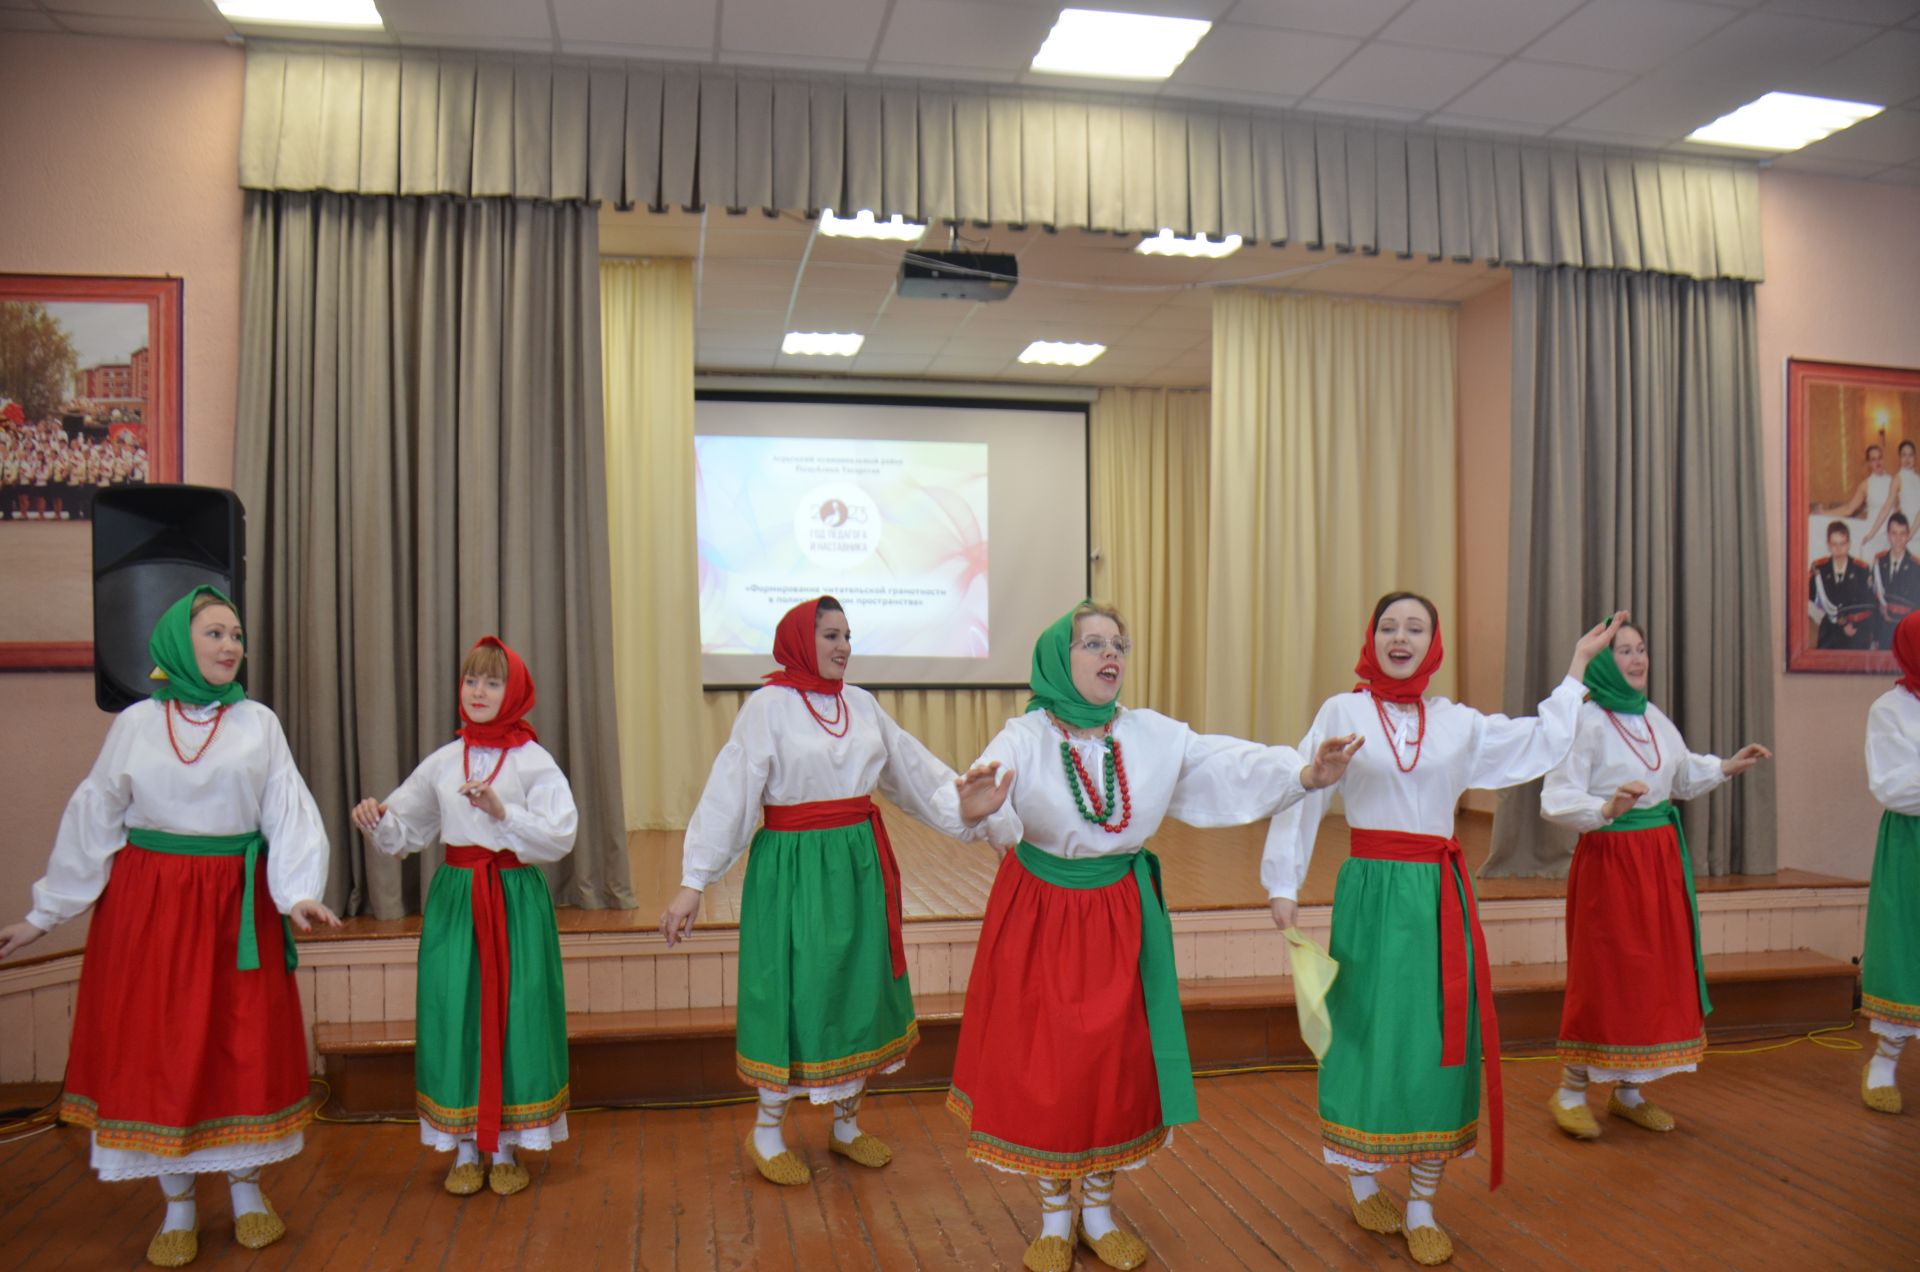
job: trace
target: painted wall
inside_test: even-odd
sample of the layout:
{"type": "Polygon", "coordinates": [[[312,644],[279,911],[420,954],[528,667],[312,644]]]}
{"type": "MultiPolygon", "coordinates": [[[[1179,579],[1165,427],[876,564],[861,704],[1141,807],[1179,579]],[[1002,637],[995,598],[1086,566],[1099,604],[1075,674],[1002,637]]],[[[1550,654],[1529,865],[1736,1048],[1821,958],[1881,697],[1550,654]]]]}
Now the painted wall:
{"type": "Polygon", "coordinates": [[[1772,625],[1775,665],[1780,865],[1864,878],[1869,875],[1879,810],[1867,790],[1862,756],[1865,716],[1871,701],[1890,686],[1887,677],[1784,673],[1784,560],[1785,364],[1792,357],[1920,368],[1920,189],[1769,171],[1761,182],[1761,212],[1767,276],[1756,297],[1769,550],[1775,589],[1772,625]]]}
{"type": "MultiPolygon", "coordinates": [[[[0,82],[6,85],[5,123],[0,126],[0,172],[8,173],[9,193],[0,203],[0,272],[178,276],[184,279],[185,480],[230,485],[237,378],[242,201],[235,170],[242,99],[243,55],[224,45],[9,33],[0,43],[0,82]]],[[[91,764],[111,719],[93,707],[91,675],[16,672],[0,676],[0,773],[5,773],[7,813],[0,821],[0,923],[24,915],[68,796],[91,764]]],[[[10,604],[33,604],[42,591],[23,576],[5,539],[18,529],[70,541],[46,544],[64,590],[52,593],[57,604],[87,603],[85,526],[0,526],[0,551],[12,559],[0,577],[10,604]]],[[[32,948],[35,954],[78,943],[84,936],[84,921],[70,924],[32,948]]]]}
{"type": "MultiPolygon", "coordinates": [[[[1459,695],[1462,702],[1487,712],[1502,711],[1505,645],[1511,448],[1511,290],[1505,283],[1467,301],[1460,310],[1457,331],[1459,610],[1446,634],[1449,656],[1457,659],[1459,695]]],[[[1466,795],[1465,806],[1491,812],[1498,801],[1495,793],[1474,791],[1466,795]]]]}

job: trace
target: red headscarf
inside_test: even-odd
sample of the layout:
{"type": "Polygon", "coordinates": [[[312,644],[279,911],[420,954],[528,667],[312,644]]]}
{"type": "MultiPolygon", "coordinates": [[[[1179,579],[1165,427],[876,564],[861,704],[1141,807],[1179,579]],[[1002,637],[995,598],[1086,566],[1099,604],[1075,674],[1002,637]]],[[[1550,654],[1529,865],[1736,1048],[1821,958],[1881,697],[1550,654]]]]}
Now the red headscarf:
{"type": "Polygon", "coordinates": [[[1444,651],[1439,621],[1434,618],[1431,645],[1424,660],[1411,676],[1401,679],[1390,676],[1378,661],[1375,640],[1377,622],[1370,625],[1355,672],[1361,681],[1355,687],[1356,692],[1369,692],[1377,698],[1400,703],[1412,703],[1421,699],[1431,678],[1443,661],[1444,651]]]}
{"type": "Polygon", "coordinates": [[[1893,651],[1897,662],[1904,675],[1897,683],[1915,695],[1920,697],[1920,610],[1905,615],[1896,627],[1893,642],[1893,651]]]}
{"type": "Polygon", "coordinates": [[[770,684],[791,687],[804,692],[836,696],[841,695],[845,681],[821,676],[817,659],[816,616],[821,597],[794,606],[783,616],[776,628],[773,656],[781,669],[761,677],[770,684]]]}
{"type": "Polygon", "coordinates": [[[496,749],[511,749],[538,739],[535,731],[523,718],[535,705],[535,687],[522,659],[494,635],[479,638],[474,649],[491,644],[503,653],[508,665],[508,674],[501,706],[492,720],[478,724],[468,718],[464,701],[460,700],[460,713],[464,726],[459,732],[468,745],[496,749]]]}

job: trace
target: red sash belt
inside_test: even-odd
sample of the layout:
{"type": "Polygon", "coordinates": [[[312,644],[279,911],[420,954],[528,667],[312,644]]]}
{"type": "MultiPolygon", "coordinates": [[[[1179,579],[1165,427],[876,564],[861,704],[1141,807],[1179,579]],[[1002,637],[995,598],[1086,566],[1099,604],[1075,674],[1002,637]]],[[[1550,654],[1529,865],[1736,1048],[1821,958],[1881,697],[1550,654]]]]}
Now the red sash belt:
{"type": "Polygon", "coordinates": [[[471,845],[445,845],[446,865],[471,871],[471,909],[480,966],[480,1039],[481,1055],[477,1115],[478,1148],[490,1154],[497,1152],[502,1117],[503,1057],[510,987],[510,955],[503,888],[499,877],[501,870],[526,868],[515,854],[471,845]]]}
{"type": "Polygon", "coordinates": [[[865,822],[871,825],[885,889],[893,979],[899,979],[906,971],[904,947],[901,881],[896,859],[879,809],[867,795],[843,799],[811,802],[784,806],[768,805],[763,808],[764,824],[768,830],[783,832],[843,828],[865,822]]]}
{"type": "Polygon", "coordinates": [[[1477,991],[1492,1148],[1490,1182],[1497,1189],[1503,1179],[1503,1091],[1498,1024],[1494,1006],[1486,942],[1477,909],[1477,902],[1458,840],[1399,832],[1356,828],[1351,831],[1351,854],[1353,858],[1439,865],[1439,898],[1440,973],[1443,1004],[1442,1065],[1451,1067],[1465,1063],[1470,981],[1477,991]],[[1467,930],[1472,935],[1473,971],[1469,977],[1466,943],[1467,930]]]}

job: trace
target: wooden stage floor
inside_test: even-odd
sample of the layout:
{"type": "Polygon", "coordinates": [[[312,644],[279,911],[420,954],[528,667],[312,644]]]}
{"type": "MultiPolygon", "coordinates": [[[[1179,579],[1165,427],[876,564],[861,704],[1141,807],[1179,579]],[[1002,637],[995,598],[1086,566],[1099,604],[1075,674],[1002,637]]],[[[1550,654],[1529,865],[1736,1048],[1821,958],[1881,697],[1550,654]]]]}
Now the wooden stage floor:
{"type": "MultiPolygon", "coordinates": [[[[817,1173],[812,1188],[780,1190],[759,1180],[742,1154],[751,1108],[575,1113],[572,1139],[533,1164],[533,1187],[516,1198],[452,1198],[439,1188],[448,1159],[422,1149],[414,1125],[316,1125],[301,1158],[265,1171],[264,1188],[291,1228],[287,1240],[256,1255],[234,1245],[224,1182],[201,1184],[202,1248],[195,1269],[782,1269],[1019,1269],[1024,1243],[1038,1221],[1030,1182],[965,1160],[957,1126],[933,1093],[874,1097],[862,1121],[896,1149],[892,1167],[867,1173],[825,1153],[826,1118],[819,1109],[796,1110],[792,1132],[817,1173]]],[[[1911,1204],[1920,1170],[1920,1120],[1869,1113],[1856,1094],[1866,1053],[1799,1044],[1758,1054],[1712,1053],[1701,1073],[1669,1079],[1657,1088],[1681,1129],[1660,1137],[1605,1117],[1601,1140],[1576,1144],[1555,1131],[1543,1107],[1557,1077],[1553,1063],[1508,1064],[1508,1180],[1500,1194],[1488,1194],[1484,1158],[1456,1164],[1442,1188],[1437,1212],[1456,1240],[1455,1269],[1862,1269],[1912,1266],[1920,1252],[1920,1208],[1911,1204]]],[[[1319,1164],[1311,1072],[1218,1077],[1199,1083],[1200,1124],[1179,1130],[1171,1147],[1122,1179],[1117,1208],[1152,1249],[1151,1269],[1410,1267],[1403,1240],[1364,1233],[1347,1217],[1340,1174],[1319,1164]]],[[[0,1147],[0,1268],[136,1270],[163,1209],[152,1182],[102,1184],[88,1171],[85,1133],[67,1127],[0,1147]]],[[[1395,1200],[1405,1199],[1406,1172],[1384,1177],[1395,1200]]],[[[1909,1099],[1920,1100],[1912,1061],[1904,1073],[1909,1099]]],[[[1077,1269],[1101,1267],[1082,1249],[1077,1269]]],[[[1861,1025],[1840,1038],[1870,1039],[1861,1025]]]]}

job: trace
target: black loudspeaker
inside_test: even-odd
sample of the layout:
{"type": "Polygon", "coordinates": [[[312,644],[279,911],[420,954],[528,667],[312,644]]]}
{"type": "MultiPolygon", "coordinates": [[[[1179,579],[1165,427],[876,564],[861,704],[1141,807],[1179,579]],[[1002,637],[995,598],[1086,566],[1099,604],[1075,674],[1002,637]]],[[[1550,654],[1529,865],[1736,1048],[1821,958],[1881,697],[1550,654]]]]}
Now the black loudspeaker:
{"type": "Polygon", "coordinates": [[[195,586],[212,585],[233,599],[244,615],[244,510],[238,497],[230,490],[186,485],[147,485],[103,488],[95,498],[92,527],[93,627],[96,704],[103,710],[116,713],[151,695],[149,641],[154,626],[166,609],[195,586]]]}

